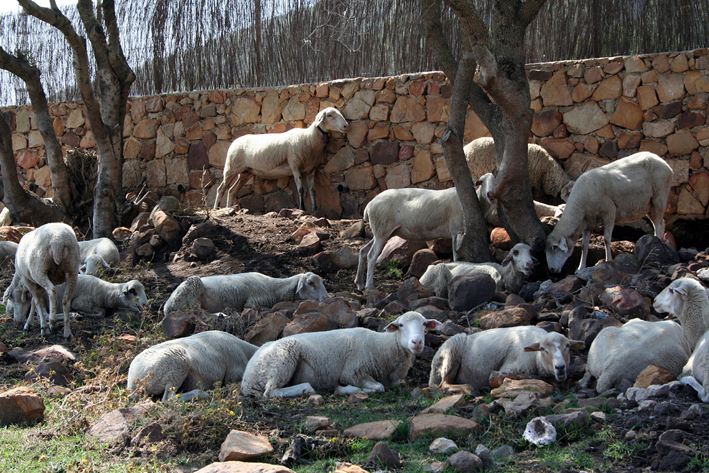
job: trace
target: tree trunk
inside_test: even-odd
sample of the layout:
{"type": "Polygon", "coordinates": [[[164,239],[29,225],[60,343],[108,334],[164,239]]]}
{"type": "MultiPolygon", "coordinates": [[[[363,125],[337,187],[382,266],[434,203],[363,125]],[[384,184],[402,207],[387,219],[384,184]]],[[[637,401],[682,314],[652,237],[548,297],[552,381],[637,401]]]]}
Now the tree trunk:
{"type": "Polygon", "coordinates": [[[3,201],[9,210],[13,223],[23,222],[36,227],[51,222],[60,222],[64,220],[64,214],[60,208],[54,204],[41,199],[35,194],[24,189],[19,183],[12,145],[11,130],[4,116],[0,112],[0,164],[2,171],[3,201]]]}

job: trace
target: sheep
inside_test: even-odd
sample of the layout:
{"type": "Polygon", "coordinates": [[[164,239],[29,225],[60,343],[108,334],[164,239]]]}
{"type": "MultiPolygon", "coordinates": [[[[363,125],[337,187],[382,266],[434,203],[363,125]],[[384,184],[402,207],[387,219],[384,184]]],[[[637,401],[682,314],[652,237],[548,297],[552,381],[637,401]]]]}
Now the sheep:
{"type": "Polygon", "coordinates": [[[79,247],[74,231],[68,225],[61,223],[48,223],[23,236],[18,245],[15,262],[16,274],[19,282],[28,289],[32,296],[33,302],[39,312],[41,335],[47,335],[45,318],[45,314],[40,311],[42,296],[46,293],[49,298],[49,331],[53,330],[56,319],[57,285],[66,282],[66,287],[62,301],[64,316],[64,328],[63,337],[67,339],[71,337],[69,314],[69,306],[77,283],[80,258],[79,247]]]}
{"type": "Polygon", "coordinates": [[[201,308],[209,312],[219,312],[229,308],[239,311],[248,308],[270,307],[280,301],[292,301],[296,299],[323,301],[328,295],[321,278],[317,275],[311,272],[300,274],[286,278],[274,278],[255,272],[229,275],[221,275],[204,277],[192,276],[183,281],[173,292],[164,307],[165,316],[177,310],[185,310],[192,311],[201,308]]]}
{"type": "Polygon", "coordinates": [[[426,319],[417,312],[406,312],[385,327],[385,333],[378,333],[362,327],[296,334],[262,345],[246,366],[241,386],[242,394],[269,397],[293,397],[328,390],[340,394],[349,394],[361,390],[368,392],[381,392],[401,382],[414,362],[415,358],[424,348],[425,328],[438,329],[442,327],[441,323],[432,319],[426,319]]]}
{"type": "Polygon", "coordinates": [[[113,241],[108,238],[101,238],[79,242],[80,252],[80,256],[82,264],[80,268],[81,274],[92,275],[96,275],[98,268],[102,267],[106,269],[110,268],[109,264],[120,262],[120,256],[118,248],[113,241]]]}
{"type": "Polygon", "coordinates": [[[11,282],[11,283],[4,293],[2,300],[3,305],[5,305],[5,312],[8,314],[13,314],[14,321],[18,324],[24,323],[31,309],[31,295],[25,286],[20,282],[20,278],[16,271],[11,282]]]}
{"type": "Polygon", "coordinates": [[[246,365],[258,348],[226,332],[216,331],[206,331],[184,338],[167,341],[146,349],[134,358],[129,367],[127,385],[127,389],[134,400],[143,389],[150,396],[162,396],[162,401],[165,402],[176,397],[184,401],[207,396],[205,389],[212,389],[216,383],[228,384],[240,382],[246,365]]]}
{"type": "Polygon", "coordinates": [[[12,223],[12,218],[11,218],[9,209],[5,206],[0,213],[0,226],[10,226],[12,223]]]}
{"type": "Polygon", "coordinates": [[[436,190],[413,188],[389,189],[379,194],[368,203],[363,213],[363,221],[370,224],[373,239],[360,249],[355,282],[359,290],[374,289],[374,270],[376,261],[388,239],[395,235],[410,241],[425,241],[448,237],[453,239],[453,259],[457,262],[457,235],[463,232],[463,221],[462,208],[455,188],[436,190]],[[367,258],[366,275],[366,286],[365,281],[364,262],[367,258]]]}
{"type": "Polygon", "coordinates": [[[588,248],[591,232],[599,220],[604,224],[605,260],[612,260],[610,243],[614,224],[634,221],[648,215],[653,224],[656,237],[663,238],[665,224],[663,216],[667,204],[673,172],[671,167],[660,157],[650,152],[639,152],[606,165],[586,172],[579,177],[574,186],[563,214],[553,230],[546,239],[545,253],[549,269],[556,273],[561,272],[563,265],[571,255],[579,235],[583,236],[582,255],[578,270],[586,268],[588,248]]]}
{"type": "Polygon", "coordinates": [[[659,312],[668,312],[676,316],[681,324],[668,320],[653,322],[634,319],[619,327],[608,327],[603,329],[594,340],[589,350],[586,374],[580,383],[582,387],[589,387],[592,378],[596,378],[596,391],[600,393],[616,386],[625,378],[634,380],[640,372],[649,365],[656,365],[668,370],[676,376],[681,373],[698,341],[709,327],[709,298],[700,282],[689,278],[681,278],[674,281],[659,294],[655,298],[653,306],[659,312]]]}
{"type": "Polygon", "coordinates": [[[457,334],[446,341],[439,349],[433,358],[429,380],[429,386],[439,388],[449,388],[453,385],[466,385],[476,391],[489,387],[489,378],[492,371],[514,374],[522,373],[531,375],[554,376],[557,381],[564,381],[567,377],[571,348],[580,349],[584,348],[584,342],[568,339],[564,335],[554,332],[548,332],[541,328],[533,326],[512,327],[491,329],[469,335],[457,334]]]}
{"type": "Polygon", "coordinates": [[[447,297],[449,283],[457,276],[465,274],[489,274],[495,282],[498,290],[506,290],[516,293],[521,289],[523,278],[530,275],[536,260],[531,254],[531,248],[523,243],[517,243],[509,252],[501,264],[493,263],[472,263],[464,262],[440,263],[429,266],[420,279],[421,284],[439,297],[447,297]]]}
{"type": "MultiPolygon", "coordinates": [[[[534,144],[528,144],[528,164],[530,184],[535,196],[547,195],[553,197],[560,196],[565,202],[574,183],[555,159],[541,146],[534,144]]],[[[464,147],[466,159],[473,181],[479,179],[486,173],[494,173],[498,166],[498,159],[494,141],[491,137],[483,137],[472,141],[464,147]]]]}
{"type": "Polygon", "coordinates": [[[348,123],[337,109],[330,107],[319,112],[311,125],[305,129],[295,128],[280,134],[271,134],[247,135],[237,138],[230,146],[227,152],[222,182],[218,187],[213,209],[218,209],[223,193],[227,191],[226,207],[230,207],[230,200],[232,196],[236,199],[237,193],[252,175],[268,179],[276,179],[293,175],[298,192],[299,208],[304,210],[305,191],[302,181],[302,175],[305,174],[314,213],[316,209],[314,186],[314,170],[320,161],[325,145],[329,140],[328,132],[335,131],[345,133],[349,128],[348,123]]]}
{"type": "Polygon", "coordinates": [[[14,261],[17,250],[18,244],[14,242],[10,241],[0,241],[0,264],[3,264],[8,261],[14,261]]]}
{"type": "Polygon", "coordinates": [[[709,332],[705,332],[704,336],[698,342],[692,354],[683,368],[680,376],[679,381],[694,388],[697,392],[700,400],[705,403],[709,402],[709,332]]]}
{"type": "MultiPolygon", "coordinates": [[[[498,214],[497,202],[492,193],[494,182],[494,177],[492,173],[485,173],[476,183],[476,194],[481,206],[482,211],[488,224],[497,227],[503,226],[498,214]]],[[[563,212],[565,204],[556,206],[550,205],[534,200],[533,203],[536,214],[538,218],[547,217],[559,217],[563,212]]]]}

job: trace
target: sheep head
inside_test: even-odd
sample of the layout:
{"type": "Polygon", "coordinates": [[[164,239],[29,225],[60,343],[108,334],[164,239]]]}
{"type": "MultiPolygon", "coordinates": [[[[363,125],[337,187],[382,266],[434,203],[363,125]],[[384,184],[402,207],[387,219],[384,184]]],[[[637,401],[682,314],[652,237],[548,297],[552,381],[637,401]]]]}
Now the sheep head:
{"type": "Polygon", "coordinates": [[[349,128],[349,124],[342,114],[336,109],[332,107],[328,107],[318,113],[314,122],[314,125],[319,127],[324,132],[336,131],[338,132],[345,133],[349,128]]]}
{"type": "Polygon", "coordinates": [[[531,247],[523,243],[517,243],[510,251],[501,264],[504,266],[512,262],[516,271],[528,276],[531,274],[534,266],[537,261],[531,254],[531,247]]]}
{"type": "Polygon", "coordinates": [[[120,295],[120,301],[127,307],[139,311],[147,304],[147,298],[144,287],[138,280],[131,280],[123,285],[120,295]]]}
{"type": "Polygon", "coordinates": [[[296,289],[296,294],[303,300],[314,300],[320,302],[329,296],[320,276],[308,271],[307,273],[300,275],[296,289]]]}
{"type": "Polygon", "coordinates": [[[410,311],[403,314],[383,329],[388,332],[396,332],[399,345],[413,354],[416,355],[423,351],[425,344],[425,329],[439,329],[444,325],[434,319],[427,319],[417,312],[410,311]]]}
{"type": "Polygon", "coordinates": [[[581,349],[585,348],[585,343],[582,341],[570,340],[558,333],[554,332],[550,332],[540,341],[524,348],[525,352],[538,352],[538,366],[549,373],[553,373],[557,381],[564,381],[567,377],[567,368],[570,363],[570,348],[581,349]]]}
{"type": "Polygon", "coordinates": [[[106,262],[100,255],[96,254],[88,255],[79,269],[79,274],[90,275],[96,275],[99,268],[110,269],[110,266],[106,262]]]}
{"type": "Polygon", "coordinates": [[[555,273],[560,273],[564,265],[564,264],[573,252],[574,247],[574,243],[564,236],[556,235],[552,232],[546,239],[545,252],[548,266],[550,270],[555,273]]]}
{"type": "Polygon", "coordinates": [[[684,306],[688,299],[694,297],[698,297],[704,299],[706,304],[709,304],[706,291],[703,285],[698,281],[691,278],[679,278],[674,281],[654,298],[653,307],[659,312],[664,312],[672,314],[678,317],[682,314],[684,306]]]}

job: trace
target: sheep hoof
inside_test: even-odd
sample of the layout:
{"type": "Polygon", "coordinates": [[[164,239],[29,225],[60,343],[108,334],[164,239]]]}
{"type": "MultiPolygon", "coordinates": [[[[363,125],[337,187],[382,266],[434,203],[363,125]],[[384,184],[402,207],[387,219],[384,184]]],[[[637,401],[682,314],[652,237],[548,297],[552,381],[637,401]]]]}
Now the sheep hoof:
{"type": "Polygon", "coordinates": [[[334,394],[337,395],[348,395],[361,391],[361,389],[355,386],[349,385],[347,386],[339,386],[335,389],[334,394]]]}
{"type": "Polygon", "coordinates": [[[63,338],[68,339],[72,337],[72,334],[70,328],[66,327],[65,328],[63,334],[63,338]]]}

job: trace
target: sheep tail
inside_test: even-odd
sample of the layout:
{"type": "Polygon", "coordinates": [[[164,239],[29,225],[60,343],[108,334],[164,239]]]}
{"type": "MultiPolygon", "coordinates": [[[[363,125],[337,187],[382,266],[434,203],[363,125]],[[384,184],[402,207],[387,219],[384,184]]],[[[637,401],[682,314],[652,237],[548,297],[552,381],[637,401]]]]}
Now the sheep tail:
{"type": "Polygon", "coordinates": [[[49,256],[54,262],[57,266],[61,265],[62,261],[67,259],[69,256],[70,249],[65,245],[63,241],[56,239],[51,242],[48,250],[49,256]]]}

